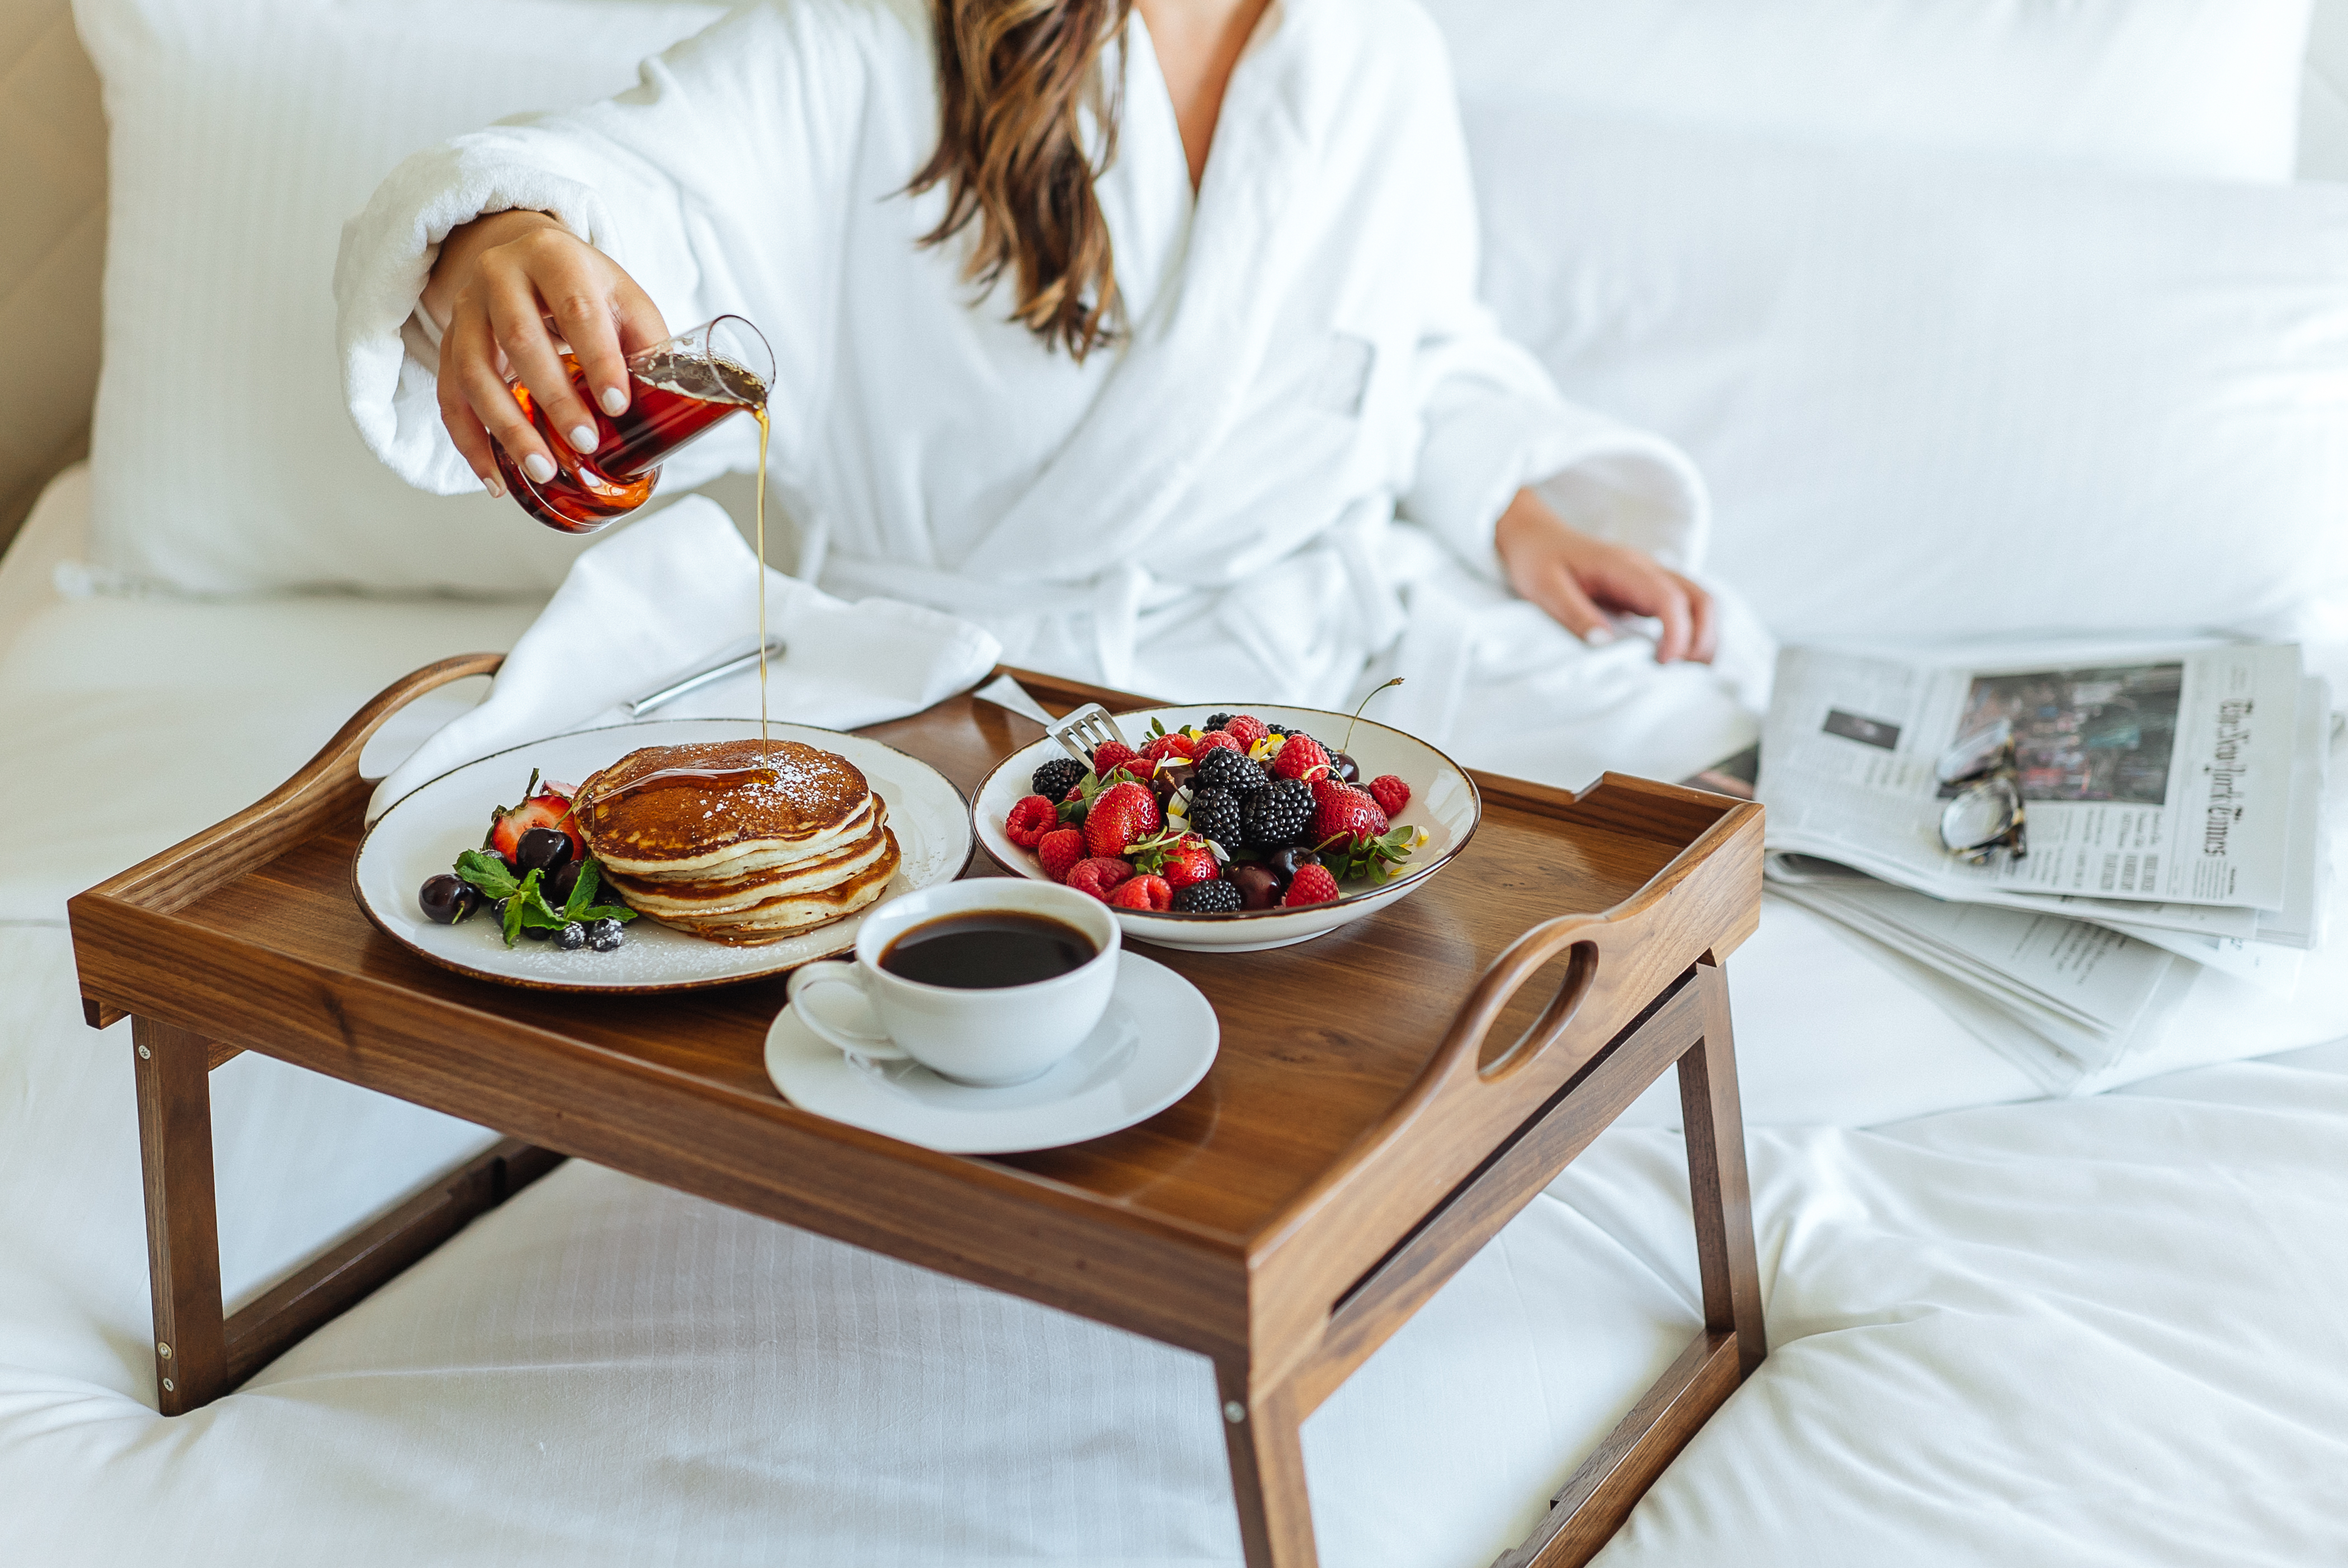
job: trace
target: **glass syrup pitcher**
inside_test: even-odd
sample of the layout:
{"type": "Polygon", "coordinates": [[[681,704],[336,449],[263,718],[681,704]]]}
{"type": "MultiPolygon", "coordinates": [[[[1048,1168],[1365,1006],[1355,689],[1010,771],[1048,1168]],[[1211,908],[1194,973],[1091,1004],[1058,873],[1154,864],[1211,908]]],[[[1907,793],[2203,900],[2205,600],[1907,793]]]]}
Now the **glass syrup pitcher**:
{"type": "Polygon", "coordinates": [[[574,356],[566,350],[561,359],[594,421],[600,441],[593,453],[582,453],[556,431],[526,387],[511,382],[512,394],[541,436],[558,468],[552,479],[542,484],[531,480],[501,446],[493,443],[496,460],[512,496],[523,508],[551,528],[572,533],[592,532],[644,505],[657,486],[660,466],[669,456],[735,412],[747,411],[763,417],[776,369],[771,350],[761,334],[740,315],[722,315],[627,357],[631,403],[618,417],[602,413],[574,356]]]}

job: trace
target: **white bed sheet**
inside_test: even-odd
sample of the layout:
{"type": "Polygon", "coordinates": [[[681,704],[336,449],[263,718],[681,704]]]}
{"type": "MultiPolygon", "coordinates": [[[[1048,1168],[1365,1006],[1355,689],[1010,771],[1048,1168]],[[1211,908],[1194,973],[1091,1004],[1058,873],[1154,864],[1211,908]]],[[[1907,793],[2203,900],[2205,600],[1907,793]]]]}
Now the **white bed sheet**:
{"type": "MultiPolygon", "coordinates": [[[[61,906],[67,893],[243,804],[292,769],[366,694],[430,656],[511,639],[530,605],[88,602],[45,608],[0,656],[0,810],[24,858],[0,880],[0,1561],[297,1563],[1227,1563],[1238,1561],[1210,1377],[1197,1358],[576,1163],[558,1171],[213,1408],[175,1422],[154,1417],[128,1038],[80,1025],[61,906]]],[[[1799,912],[1776,907],[1733,965],[1748,1109],[1759,1225],[1775,1355],[1657,1487],[1607,1563],[2348,1561],[2348,1525],[2326,1501],[2348,1429],[2348,1353],[2327,1314],[2348,1287],[2348,1050],[2206,1068],[2083,1102],[2024,1104],[2029,1081],[1799,912]]],[[[1697,1298],[1677,1135],[1658,1124],[1612,1131],[1313,1419],[1305,1434],[1325,1562],[1482,1568],[1694,1327],[1697,1298]]],[[[247,1057],[215,1076],[225,1273],[238,1300],[486,1138],[483,1131],[247,1057]]]]}

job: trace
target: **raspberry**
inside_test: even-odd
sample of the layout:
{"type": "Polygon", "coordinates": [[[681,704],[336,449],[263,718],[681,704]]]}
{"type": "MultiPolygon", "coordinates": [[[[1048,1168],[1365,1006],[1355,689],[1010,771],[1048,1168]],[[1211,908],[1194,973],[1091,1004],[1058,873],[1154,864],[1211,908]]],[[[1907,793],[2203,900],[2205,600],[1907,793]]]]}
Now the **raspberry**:
{"type": "Polygon", "coordinates": [[[1047,875],[1055,882],[1066,882],[1072,869],[1088,854],[1081,830],[1075,828],[1062,828],[1045,834],[1036,846],[1038,856],[1047,875]]]}
{"type": "Polygon", "coordinates": [[[1334,876],[1323,866],[1314,864],[1300,868],[1282,902],[1285,906],[1292,907],[1334,902],[1340,895],[1334,876]]]}
{"type": "Polygon", "coordinates": [[[1242,748],[1249,748],[1270,733],[1269,727],[1261,720],[1250,715],[1240,715],[1232,717],[1222,727],[1242,748]]]}
{"type": "Polygon", "coordinates": [[[1108,901],[1114,908],[1164,912],[1171,906],[1173,892],[1164,878],[1145,874],[1133,877],[1117,887],[1108,901]]]}
{"type": "Polygon", "coordinates": [[[1398,814],[1412,797],[1408,784],[1397,776],[1387,774],[1373,779],[1367,787],[1382,810],[1390,818],[1398,814]]]}
{"type": "Polygon", "coordinates": [[[1280,779],[1306,779],[1325,777],[1333,770],[1328,753],[1317,741],[1301,732],[1291,732],[1272,762],[1272,772],[1280,779]]]}
{"type": "Polygon", "coordinates": [[[1179,760],[1189,760],[1192,756],[1194,744],[1190,738],[1178,733],[1170,733],[1154,738],[1141,748],[1138,757],[1154,764],[1165,758],[1171,757],[1179,760]]]}
{"type": "Polygon", "coordinates": [[[1086,765],[1067,757],[1060,757],[1043,764],[1036,769],[1031,779],[1032,791],[1053,800],[1062,800],[1089,771],[1086,765]]]}
{"type": "Polygon", "coordinates": [[[1104,779],[1117,768],[1134,760],[1140,755],[1131,748],[1116,741],[1107,741],[1092,752],[1093,771],[1104,779]]]}
{"type": "Polygon", "coordinates": [[[1034,849],[1045,835],[1058,826],[1058,815],[1055,803],[1041,793],[1022,798],[1010,810],[1005,826],[1006,835],[1016,846],[1034,849]]]}
{"type": "Polygon", "coordinates": [[[1243,905],[1242,892],[1233,882],[1222,879],[1197,882],[1177,891],[1173,898],[1173,908],[1182,913],[1231,913],[1239,911],[1243,905]]]}
{"type": "Polygon", "coordinates": [[[1195,759],[1214,749],[1225,749],[1244,753],[1245,748],[1233,737],[1222,729],[1210,729],[1194,739],[1192,755],[1195,759]]]}
{"type": "Polygon", "coordinates": [[[1066,885],[1107,903],[1110,891],[1132,877],[1131,867],[1123,860],[1113,857],[1097,857],[1080,861],[1067,873],[1066,885]]]}

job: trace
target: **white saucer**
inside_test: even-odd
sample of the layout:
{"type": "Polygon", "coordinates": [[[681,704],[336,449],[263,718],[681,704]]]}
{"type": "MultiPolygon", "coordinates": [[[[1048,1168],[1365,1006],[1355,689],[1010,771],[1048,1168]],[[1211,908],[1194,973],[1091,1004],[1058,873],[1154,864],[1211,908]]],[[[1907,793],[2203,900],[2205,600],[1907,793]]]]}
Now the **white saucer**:
{"type": "MultiPolygon", "coordinates": [[[[765,1061],[770,1078],[788,1099],[803,1109],[945,1153],[999,1154],[1053,1148],[1100,1137],[1136,1124],[1175,1103],[1202,1078],[1217,1054],[1220,1028],[1211,1006],[1195,986],[1168,967],[1128,950],[1119,954],[1117,985],[1101,1022],[1072,1055],[1040,1078],[1023,1084],[991,1089],[958,1084],[911,1061],[853,1059],[808,1031],[791,1006],[779,1013],[767,1037],[765,1061]]],[[[844,1011],[863,1006],[834,986],[813,992],[844,1011]]]]}

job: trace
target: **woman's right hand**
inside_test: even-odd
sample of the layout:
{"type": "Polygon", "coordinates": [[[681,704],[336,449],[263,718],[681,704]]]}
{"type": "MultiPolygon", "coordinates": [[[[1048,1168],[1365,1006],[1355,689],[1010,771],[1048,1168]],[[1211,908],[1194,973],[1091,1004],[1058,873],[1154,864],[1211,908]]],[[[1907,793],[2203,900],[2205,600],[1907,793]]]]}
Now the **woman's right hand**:
{"type": "Polygon", "coordinates": [[[583,370],[590,390],[608,416],[628,407],[627,356],[669,336],[661,314],[640,286],[618,265],[544,213],[518,210],[485,216],[454,230],[446,239],[421,298],[424,308],[442,328],[438,366],[438,400],[443,421],[457,448],[492,495],[506,493],[490,443],[493,438],[536,483],[554,478],[554,459],[510,389],[506,377],[510,371],[578,450],[591,453],[598,443],[597,425],[561,361],[561,345],[567,345],[583,370]]]}

